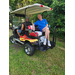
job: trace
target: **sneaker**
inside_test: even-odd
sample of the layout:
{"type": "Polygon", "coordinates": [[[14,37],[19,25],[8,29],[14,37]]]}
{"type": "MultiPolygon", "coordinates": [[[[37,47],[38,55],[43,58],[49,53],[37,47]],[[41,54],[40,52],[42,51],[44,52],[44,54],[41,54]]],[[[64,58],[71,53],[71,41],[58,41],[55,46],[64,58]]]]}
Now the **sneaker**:
{"type": "Polygon", "coordinates": [[[50,41],[48,41],[48,46],[51,46],[50,41]]]}
{"type": "Polygon", "coordinates": [[[43,44],[46,45],[46,37],[43,44]]]}

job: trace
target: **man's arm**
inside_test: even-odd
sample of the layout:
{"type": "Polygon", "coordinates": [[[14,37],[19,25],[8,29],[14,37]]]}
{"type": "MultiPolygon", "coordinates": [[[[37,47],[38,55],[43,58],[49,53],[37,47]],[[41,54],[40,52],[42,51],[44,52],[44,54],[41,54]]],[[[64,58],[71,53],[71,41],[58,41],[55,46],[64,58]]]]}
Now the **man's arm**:
{"type": "Polygon", "coordinates": [[[33,28],[31,29],[35,30],[35,27],[33,23],[33,28]]]}
{"type": "Polygon", "coordinates": [[[48,24],[46,24],[46,27],[48,27],[48,24]]]}
{"type": "Polygon", "coordinates": [[[21,30],[23,30],[24,26],[22,23],[21,30]]]}

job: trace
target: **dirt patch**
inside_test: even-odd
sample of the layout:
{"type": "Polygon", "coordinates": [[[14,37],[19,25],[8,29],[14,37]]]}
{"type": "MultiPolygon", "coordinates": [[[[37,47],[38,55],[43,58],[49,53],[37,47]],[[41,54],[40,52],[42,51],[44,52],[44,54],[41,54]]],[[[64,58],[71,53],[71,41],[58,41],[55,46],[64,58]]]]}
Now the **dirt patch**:
{"type": "Polygon", "coordinates": [[[56,37],[56,41],[57,39],[60,43],[61,41],[63,45],[64,44],[65,46],[65,40],[63,39],[59,39],[61,38],[56,37]]]}
{"type": "Polygon", "coordinates": [[[38,58],[35,58],[31,57],[30,59],[34,61],[38,61],[38,58]]]}
{"type": "Polygon", "coordinates": [[[9,46],[9,50],[12,49],[16,51],[17,52],[19,52],[22,48],[22,46],[17,44],[12,44],[9,46]]]}
{"type": "Polygon", "coordinates": [[[57,46],[58,48],[65,51],[65,48],[57,46]]]}
{"type": "Polygon", "coordinates": [[[32,69],[32,75],[37,75],[35,71],[35,70],[32,69]]]}
{"type": "Polygon", "coordinates": [[[8,48],[10,49],[11,48],[20,49],[21,47],[22,46],[17,44],[13,44],[8,48]]]}

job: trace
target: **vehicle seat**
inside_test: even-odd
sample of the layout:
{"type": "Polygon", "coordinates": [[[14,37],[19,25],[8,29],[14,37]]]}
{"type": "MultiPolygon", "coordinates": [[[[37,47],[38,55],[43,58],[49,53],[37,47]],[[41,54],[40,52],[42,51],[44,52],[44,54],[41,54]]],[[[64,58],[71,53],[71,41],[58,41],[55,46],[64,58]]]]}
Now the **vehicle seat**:
{"type": "Polygon", "coordinates": [[[36,25],[35,28],[35,33],[36,31],[39,35],[40,37],[41,35],[44,36],[45,34],[45,32],[41,32],[38,25],[36,25]]]}
{"type": "MultiPolygon", "coordinates": [[[[37,24],[35,27],[35,33],[39,36],[43,35],[42,34],[42,33],[39,28],[37,24]]],[[[32,25],[30,25],[29,24],[28,29],[32,30],[32,25]]]]}
{"type": "MultiPolygon", "coordinates": [[[[37,24],[35,27],[35,31],[40,31],[39,27],[38,26],[37,24]]],[[[32,31],[32,27],[34,26],[30,25],[29,24],[28,29],[31,29],[32,31]]]]}
{"type": "Polygon", "coordinates": [[[35,27],[35,31],[40,31],[39,26],[37,24],[35,27]]]}
{"type": "Polygon", "coordinates": [[[41,36],[42,34],[42,32],[40,31],[35,31],[38,36],[41,36]]]}

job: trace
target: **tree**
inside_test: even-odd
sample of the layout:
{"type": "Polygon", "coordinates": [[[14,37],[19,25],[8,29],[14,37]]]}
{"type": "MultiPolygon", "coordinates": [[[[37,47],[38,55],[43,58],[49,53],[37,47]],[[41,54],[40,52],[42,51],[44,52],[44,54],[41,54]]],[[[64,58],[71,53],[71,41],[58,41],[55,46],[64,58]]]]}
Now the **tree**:
{"type": "MultiPolygon", "coordinates": [[[[57,32],[58,34],[58,36],[63,36],[64,38],[65,34],[65,0],[9,0],[9,5],[11,6],[12,10],[14,10],[18,8],[20,8],[24,6],[29,5],[36,3],[39,3],[50,7],[54,9],[53,10],[49,12],[44,12],[43,17],[43,18],[47,19],[48,23],[49,24],[50,24],[52,28],[56,25],[58,26],[57,32]]],[[[29,19],[32,20],[33,18],[34,22],[38,19],[37,17],[37,14],[33,15],[30,16],[33,16],[29,19]]]]}
{"type": "Polygon", "coordinates": [[[16,9],[17,1],[18,0],[9,0],[9,5],[11,6],[12,10],[15,10],[16,9]]]}
{"type": "Polygon", "coordinates": [[[56,0],[55,2],[54,0],[51,6],[53,9],[52,14],[51,12],[50,24],[53,26],[57,25],[58,27],[57,31],[59,36],[60,36],[64,37],[65,35],[65,4],[64,0],[60,1],[62,0],[56,0]]]}

